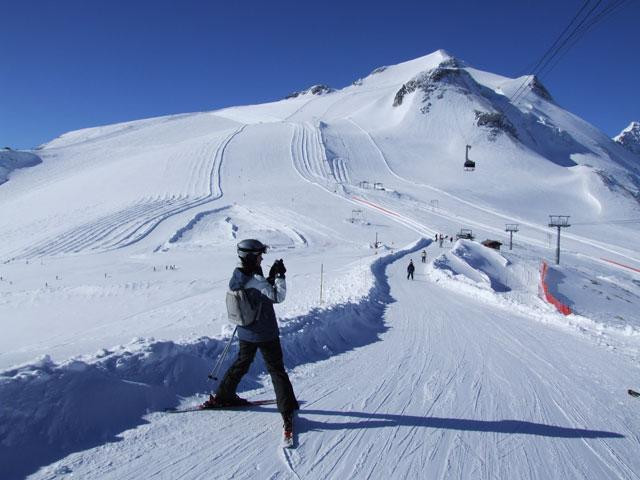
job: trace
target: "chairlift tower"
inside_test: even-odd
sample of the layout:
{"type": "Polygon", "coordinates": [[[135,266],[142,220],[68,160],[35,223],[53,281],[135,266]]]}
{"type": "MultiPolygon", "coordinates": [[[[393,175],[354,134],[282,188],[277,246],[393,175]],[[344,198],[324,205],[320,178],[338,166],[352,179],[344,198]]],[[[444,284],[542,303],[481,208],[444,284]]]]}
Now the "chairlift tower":
{"type": "Polygon", "coordinates": [[[519,231],[518,226],[519,228],[519,224],[506,224],[505,229],[505,231],[510,233],[510,240],[509,249],[512,250],[512,245],[513,233],[517,232],[519,231]]]}
{"type": "Polygon", "coordinates": [[[560,261],[560,237],[562,228],[566,228],[571,226],[568,221],[570,216],[560,215],[549,215],[550,219],[549,223],[549,227],[557,227],[557,235],[556,258],[556,264],[559,265],[560,261]]]}

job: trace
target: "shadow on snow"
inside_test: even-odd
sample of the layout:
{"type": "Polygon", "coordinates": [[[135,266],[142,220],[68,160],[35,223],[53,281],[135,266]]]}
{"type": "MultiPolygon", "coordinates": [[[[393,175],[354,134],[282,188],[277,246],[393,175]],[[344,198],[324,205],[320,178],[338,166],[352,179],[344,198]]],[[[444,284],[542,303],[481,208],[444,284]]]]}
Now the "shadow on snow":
{"type": "Polygon", "coordinates": [[[298,433],[310,431],[378,428],[405,426],[464,431],[531,435],[564,438],[624,438],[624,435],[613,432],[557,426],[517,420],[481,420],[446,418],[390,414],[369,413],[365,412],[318,410],[303,410],[300,414],[338,416],[362,419],[357,421],[335,422],[321,422],[302,417],[298,419],[298,433]]]}

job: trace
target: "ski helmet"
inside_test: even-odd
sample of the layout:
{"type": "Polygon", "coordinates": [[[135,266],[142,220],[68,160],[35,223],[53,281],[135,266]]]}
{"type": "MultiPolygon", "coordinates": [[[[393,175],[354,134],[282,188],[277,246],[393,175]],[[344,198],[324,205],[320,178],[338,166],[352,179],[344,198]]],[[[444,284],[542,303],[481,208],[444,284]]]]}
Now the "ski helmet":
{"type": "Polygon", "coordinates": [[[237,251],[238,255],[241,259],[246,258],[250,256],[257,256],[260,254],[265,254],[268,247],[258,240],[254,239],[246,239],[241,241],[237,245],[237,251]]]}

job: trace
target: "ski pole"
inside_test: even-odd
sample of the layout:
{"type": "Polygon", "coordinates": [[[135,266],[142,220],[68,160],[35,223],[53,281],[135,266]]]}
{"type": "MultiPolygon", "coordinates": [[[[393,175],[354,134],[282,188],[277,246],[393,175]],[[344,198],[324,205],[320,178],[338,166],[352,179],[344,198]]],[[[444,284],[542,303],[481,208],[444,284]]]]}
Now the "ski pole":
{"type": "Polygon", "coordinates": [[[237,325],[233,332],[231,337],[227,343],[220,357],[208,377],[213,380],[218,380],[217,375],[218,370],[227,354],[230,348],[232,342],[237,330],[237,325]]]}

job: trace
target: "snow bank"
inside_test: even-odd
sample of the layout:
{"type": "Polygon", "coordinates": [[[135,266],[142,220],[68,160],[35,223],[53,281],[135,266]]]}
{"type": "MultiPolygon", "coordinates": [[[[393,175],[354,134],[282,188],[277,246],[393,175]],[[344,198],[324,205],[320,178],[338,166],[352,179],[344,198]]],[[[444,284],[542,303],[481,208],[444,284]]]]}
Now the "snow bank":
{"type": "Polygon", "coordinates": [[[637,306],[640,302],[640,283],[632,272],[630,275],[620,274],[613,277],[608,269],[578,261],[563,265],[547,266],[546,281],[549,291],[558,302],[564,305],[573,313],[587,317],[593,321],[594,328],[601,331],[615,332],[627,336],[640,336],[640,317],[637,306]]]}
{"type": "Polygon", "coordinates": [[[568,301],[564,299],[562,300],[558,298],[559,294],[553,292],[558,290],[557,287],[564,277],[561,272],[556,269],[550,269],[547,263],[543,261],[540,270],[540,280],[543,294],[545,299],[550,303],[555,306],[559,312],[565,315],[570,315],[572,312],[571,308],[567,305],[568,301]]]}
{"type": "MultiPolygon", "coordinates": [[[[152,411],[177,405],[182,397],[209,391],[212,387],[207,378],[207,374],[222,350],[227,338],[203,338],[184,344],[140,338],[110,351],[103,350],[91,357],[78,357],[57,365],[47,355],[36,362],[0,372],[0,477],[4,479],[19,478],[74,451],[82,450],[111,441],[118,441],[118,433],[145,422],[144,415],[152,411]]],[[[406,254],[426,247],[431,242],[423,239],[412,246],[375,260],[371,265],[372,286],[367,295],[357,301],[314,309],[307,313],[287,320],[281,328],[282,344],[289,367],[319,360],[377,340],[378,334],[384,330],[383,315],[386,305],[392,301],[386,275],[386,266],[406,254]]],[[[257,376],[265,372],[261,362],[255,362],[250,373],[240,386],[240,391],[256,387],[257,376]]]]}
{"type": "Polygon", "coordinates": [[[458,239],[450,251],[446,252],[435,259],[432,264],[434,275],[440,273],[464,282],[469,282],[482,289],[490,289],[497,292],[505,292],[511,289],[506,283],[508,260],[494,250],[473,241],[458,239]]]}
{"type": "Polygon", "coordinates": [[[459,240],[450,251],[440,256],[427,266],[426,273],[434,281],[452,290],[481,302],[507,310],[516,316],[531,319],[590,337],[596,344],[625,352],[635,359],[639,355],[640,321],[636,307],[640,300],[640,282],[634,279],[626,281],[619,277],[607,276],[594,269],[593,263],[580,263],[576,266],[548,267],[546,274],[547,289],[561,306],[571,311],[571,315],[565,314],[539,296],[538,289],[540,279],[537,273],[539,264],[531,257],[520,258],[520,263],[513,264],[499,254],[474,242],[459,240]],[[497,281],[508,290],[493,289],[492,284],[497,281]],[[460,248],[462,242],[467,244],[464,248],[460,248]],[[483,256],[489,252],[489,259],[483,256]]]}
{"type": "Polygon", "coordinates": [[[235,205],[227,205],[222,207],[197,213],[187,224],[177,230],[165,244],[155,249],[165,251],[171,248],[178,248],[192,250],[201,248],[227,246],[232,249],[238,238],[259,238],[271,248],[294,248],[298,246],[306,245],[306,237],[279,219],[284,216],[279,214],[278,210],[272,208],[269,215],[264,212],[235,205]]]}
{"type": "Polygon", "coordinates": [[[18,478],[71,452],[117,440],[116,435],[126,429],[144,423],[142,416],[150,411],[178,404],[178,395],[186,395],[206,389],[207,372],[212,358],[221,351],[222,340],[204,338],[187,345],[138,339],[128,345],[119,347],[112,351],[103,351],[91,358],[76,358],[60,364],[54,364],[47,355],[36,362],[0,373],[0,396],[3,400],[0,409],[0,475],[3,479],[18,478]]]}

